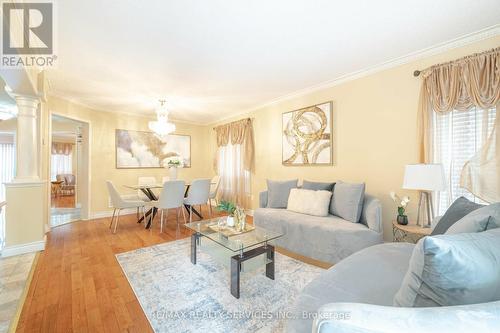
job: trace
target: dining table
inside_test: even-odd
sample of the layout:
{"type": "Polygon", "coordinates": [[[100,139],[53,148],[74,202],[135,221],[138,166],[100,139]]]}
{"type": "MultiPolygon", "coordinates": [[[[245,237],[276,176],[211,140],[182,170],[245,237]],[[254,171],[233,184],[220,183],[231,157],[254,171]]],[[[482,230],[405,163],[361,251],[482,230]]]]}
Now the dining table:
{"type": "MultiPolygon", "coordinates": [[[[124,187],[135,190],[140,190],[149,200],[154,201],[158,201],[159,197],[154,190],[162,189],[164,184],[156,183],[154,184],[146,184],[124,185],[124,187]]],[[[146,230],[150,228],[159,208],[155,207],[151,207],[144,215],[139,218],[137,223],[142,223],[147,217],[152,216],[147,221],[145,225],[146,230]]],[[[186,209],[189,215],[190,210],[197,216],[201,219],[203,219],[201,212],[197,211],[194,206],[188,204],[184,204],[184,208],[186,209]]],[[[191,184],[190,182],[185,182],[185,188],[184,197],[187,197],[191,184]]],[[[216,183],[211,183],[212,186],[216,183]]]]}

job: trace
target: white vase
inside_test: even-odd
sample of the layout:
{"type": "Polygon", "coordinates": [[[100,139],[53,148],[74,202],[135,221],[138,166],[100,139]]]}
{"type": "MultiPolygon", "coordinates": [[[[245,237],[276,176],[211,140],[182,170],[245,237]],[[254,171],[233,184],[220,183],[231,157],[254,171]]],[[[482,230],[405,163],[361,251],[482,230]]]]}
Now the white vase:
{"type": "Polygon", "coordinates": [[[170,167],[169,170],[169,174],[170,180],[177,180],[177,167],[170,167]]]}
{"type": "Polygon", "coordinates": [[[227,218],[227,226],[232,227],[234,227],[235,223],[234,218],[235,217],[229,216],[227,218]]]}

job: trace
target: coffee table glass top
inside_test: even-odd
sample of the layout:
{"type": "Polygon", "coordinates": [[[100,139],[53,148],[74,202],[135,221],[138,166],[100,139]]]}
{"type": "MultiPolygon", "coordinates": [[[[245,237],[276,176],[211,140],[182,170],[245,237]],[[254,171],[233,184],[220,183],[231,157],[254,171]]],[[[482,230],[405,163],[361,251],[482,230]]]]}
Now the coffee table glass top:
{"type": "Polygon", "coordinates": [[[219,232],[209,227],[212,226],[224,226],[226,222],[226,217],[219,217],[212,219],[189,223],[185,224],[185,227],[194,231],[228,249],[235,252],[259,245],[283,236],[285,233],[272,231],[256,226],[255,229],[241,234],[228,237],[219,232]]]}

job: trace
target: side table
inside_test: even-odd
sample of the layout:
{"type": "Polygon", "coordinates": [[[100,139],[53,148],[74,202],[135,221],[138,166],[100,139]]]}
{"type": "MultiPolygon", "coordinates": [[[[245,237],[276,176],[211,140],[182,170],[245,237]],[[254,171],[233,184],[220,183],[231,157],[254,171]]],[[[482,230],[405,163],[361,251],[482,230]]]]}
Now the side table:
{"type": "Polygon", "coordinates": [[[415,224],[401,225],[394,221],[392,222],[393,228],[393,242],[401,242],[416,243],[422,238],[431,234],[431,228],[423,228],[415,224]]]}

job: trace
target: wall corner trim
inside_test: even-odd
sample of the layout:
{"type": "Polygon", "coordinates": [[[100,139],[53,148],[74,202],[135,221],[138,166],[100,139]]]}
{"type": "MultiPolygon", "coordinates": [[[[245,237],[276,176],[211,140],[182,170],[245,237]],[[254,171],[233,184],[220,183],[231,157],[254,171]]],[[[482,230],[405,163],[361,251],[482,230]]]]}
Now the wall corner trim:
{"type": "Polygon", "coordinates": [[[4,257],[9,257],[23,254],[35,252],[42,251],[45,249],[46,243],[46,236],[44,236],[43,240],[28,243],[4,247],[2,251],[1,252],[1,257],[6,258],[4,257]]]}

